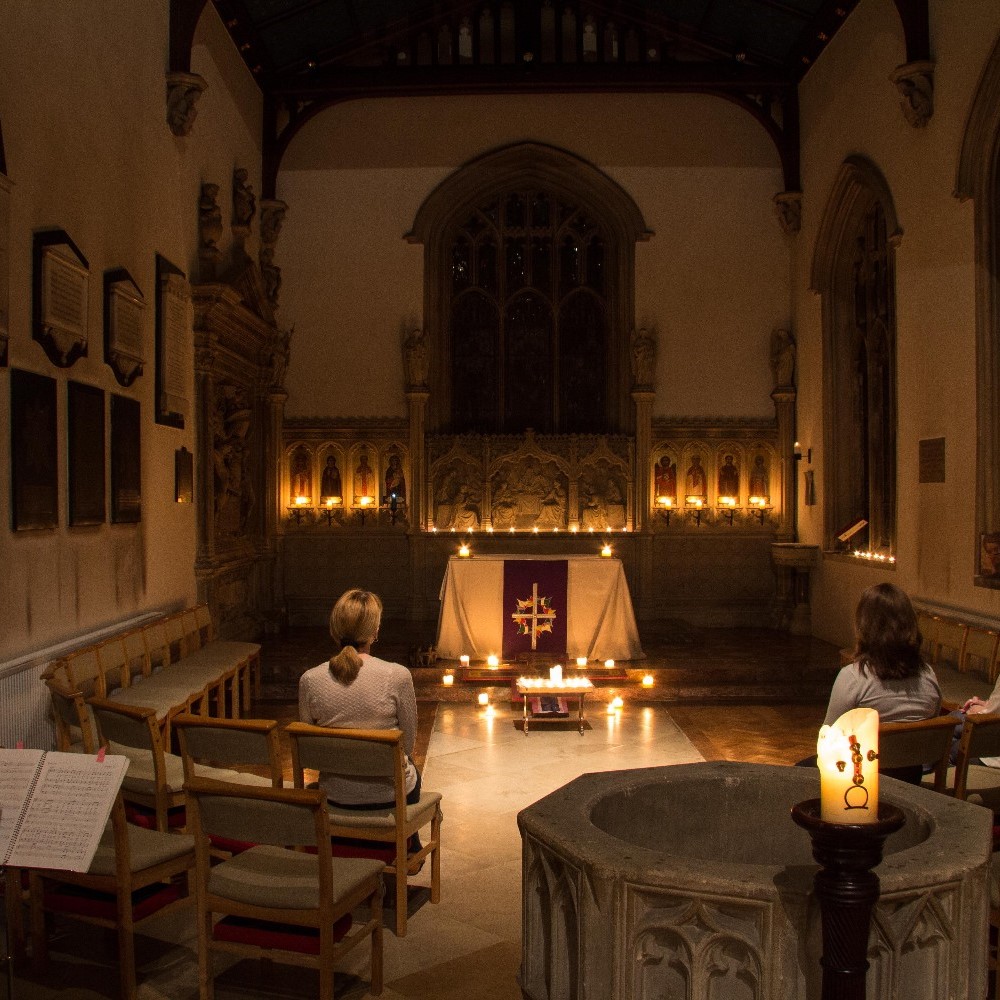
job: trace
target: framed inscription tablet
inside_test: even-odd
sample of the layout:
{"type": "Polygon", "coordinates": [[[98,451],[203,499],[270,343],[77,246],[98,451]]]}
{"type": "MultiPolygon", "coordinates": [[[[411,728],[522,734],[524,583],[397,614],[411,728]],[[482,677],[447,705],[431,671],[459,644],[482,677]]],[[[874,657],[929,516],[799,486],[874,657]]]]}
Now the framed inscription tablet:
{"type": "Polygon", "coordinates": [[[68,387],[67,439],[68,447],[69,524],[73,526],[102,524],[106,517],[105,450],[105,408],[104,393],[101,389],[70,381],[68,387]]]}
{"type": "Polygon", "coordinates": [[[112,369],[119,384],[128,388],[142,373],[144,360],[142,317],[145,305],[142,293],[127,270],[119,268],[104,273],[104,341],[105,361],[112,369]]]}
{"type": "Polygon", "coordinates": [[[155,419],[157,423],[183,429],[188,412],[191,380],[191,359],[193,350],[192,311],[190,287],[183,272],[163,257],[157,254],[156,263],[157,282],[155,318],[155,351],[156,355],[155,376],[155,419]]]}
{"type": "Polygon", "coordinates": [[[35,233],[33,240],[33,337],[40,343],[51,362],[60,367],[69,367],[88,352],[88,310],[89,264],[65,231],[51,230],[35,233]]]}
{"type": "Polygon", "coordinates": [[[58,465],[56,380],[17,369],[11,369],[11,496],[12,524],[13,530],[30,530],[52,528],[58,526],[58,465]]]}

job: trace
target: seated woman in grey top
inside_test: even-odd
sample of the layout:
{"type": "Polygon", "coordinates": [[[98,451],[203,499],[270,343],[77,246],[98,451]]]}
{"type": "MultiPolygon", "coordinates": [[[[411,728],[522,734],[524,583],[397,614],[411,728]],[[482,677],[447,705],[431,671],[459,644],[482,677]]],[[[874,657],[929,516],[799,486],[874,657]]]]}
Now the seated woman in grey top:
{"type": "MultiPolygon", "coordinates": [[[[893,584],[882,583],[863,591],[855,612],[856,643],[853,662],[840,670],[833,685],[824,723],[831,726],[843,714],[855,708],[874,708],[879,714],[880,722],[916,721],[939,715],[941,703],[940,688],[934,671],[920,656],[921,638],[915,612],[907,595],[893,584]]],[[[912,768],[886,769],[882,773],[916,784],[920,783],[923,769],[918,765],[912,768]]],[[[799,762],[807,766],[815,766],[816,757],[799,762]]]]}

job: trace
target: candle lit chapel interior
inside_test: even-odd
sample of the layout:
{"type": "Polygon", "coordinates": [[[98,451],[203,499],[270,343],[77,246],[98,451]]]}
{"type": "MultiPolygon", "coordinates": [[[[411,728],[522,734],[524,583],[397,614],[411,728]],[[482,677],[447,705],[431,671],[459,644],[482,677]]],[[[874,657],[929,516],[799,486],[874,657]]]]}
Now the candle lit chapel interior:
{"type": "MultiPolygon", "coordinates": [[[[68,749],[119,731],[85,699],[127,703],[181,774],[181,714],[276,720],[283,778],[290,783],[299,676],[335,651],[327,626],[333,601],[354,586],[379,594],[385,606],[376,655],[409,667],[419,704],[415,762],[441,803],[439,851],[386,896],[381,996],[394,1000],[675,996],[764,997],[788,972],[737,888],[712,890],[719,910],[633,904],[637,938],[587,921],[589,882],[571,877],[579,836],[531,856],[538,830],[518,814],[560,790],[636,768],[722,767],[696,808],[723,816],[727,767],[766,767],[776,842],[810,842],[788,815],[806,779],[787,766],[814,752],[832,682],[854,647],[854,607],[867,587],[889,581],[910,595],[946,701],[989,696],[1000,668],[1000,15],[996,0],[478,0],[151,0],[145,4],[6,0],[0,10],[0,452],[0,748],[68,749]],[[624,967],[604,993],[585,959],[608,944],[624,967]],[[231,656],[205,684],[180,677],[185,657],[231,656]],[[171,676],[167,709],[142,695],[171,676]]],[[[112,909],[111,933],[31,900],[43,881],[26,876],[4,887],[14,997],[196,996],[203,979],[193,897],[133,927],[112,909]]],[[[986,993],[989,832],[972,820],[946,854],[969,856],[969,878],[934,871],[931,890],[891,889],[923,907],[895,923],[880,908],[870,946],[869,996],[942,996],[958,963],[969,997],[986,993]]],[[[218,996],[316,996],[322,972],[215,955],[218,996]]],[[[370,949],[365,943],[335,961],[337,997],[375,995],[370,949]]],[[[988,814],[991,792],[957,794],[952,773],[946,791],[907,790],[905,803],[988,814]]],[[[151,767],[147,791],[155,831],[166,828],[163,783],[151,767]]],[[[800,996],[819,996],[816,975],[792,958],[800,996]]],[[[168,808],[184,809],[181,776],[168,808]]]]}

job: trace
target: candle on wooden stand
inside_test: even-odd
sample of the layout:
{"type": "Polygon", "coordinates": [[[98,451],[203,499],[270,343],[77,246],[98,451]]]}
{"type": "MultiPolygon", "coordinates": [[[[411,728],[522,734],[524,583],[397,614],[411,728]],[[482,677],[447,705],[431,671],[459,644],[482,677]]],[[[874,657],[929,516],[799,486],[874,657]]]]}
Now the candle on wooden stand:
{"type": "Polygon", "coordinates": [[[557,685],[562,683],[562,665],[556,664],[550,668],[549,676],[550,684],[557,685]]]}
{"type": "Polygon", "coordinates": [[[825,725],[820,728],[817,745],[817,762],[820,774],[821,820],[837,824],[864,824],[878,822],[878,712],[869,708],[857,708],[845,713],[830,726],[825,725]]]}
{"type": "Polygon", "coordinates": [[[587,657],[576,657],[576,666],[581,668],[586,667],[587,661],[587,657]]]}
{"type": "Polygon", "coordinates": [[[464,654],[460,656],[460,663],[463,668],[468,668],[470,664],[470,658],[468,654],[464,654]]]}
{"type": "Polygon", "coordinates": [[[478,704],[481,706],[489,706],[490,697],[487,692],[481,692],[478,696],[478,704]]]}
{"type": "Polygon", "coordinates": [[[443,676],[442,681],[443,685],[448,686],[453,686],[454,680],[454,675],[449,673],[448,673],[443,676]]]}

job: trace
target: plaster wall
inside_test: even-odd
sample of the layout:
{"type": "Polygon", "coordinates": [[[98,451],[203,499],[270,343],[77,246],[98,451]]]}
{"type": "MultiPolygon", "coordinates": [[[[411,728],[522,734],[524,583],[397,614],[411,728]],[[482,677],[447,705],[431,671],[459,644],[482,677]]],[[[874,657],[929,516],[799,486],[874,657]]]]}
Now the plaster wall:
{"type": "Polygon", "coordinates": [[[1000,615],[1000,593],[975,587],[975,471],[976,455],[973,207],[952,197],[956,168],[968,112],[984,63],[1000,32],[1000,8],[991,0],[966,0],[959,11],[945,5],[930,5],[931,54],[935,62],[935,114],[924,129],[906,124],[889,74],[906,59],[903,31],[893,0],[862,0],[801,86],[803,213],[793,264],[792,296],[799,350],[798,438],[812,450],[818,504],[799,508],[800,538],[805,542],[823,545],[824,448],[822,302],[808,287],[816,238],[837,172],[848,155],[867,157],[886,178],[903,234],[896,258],[898,432],[897,564],[891,573],[841,557],[825,557],[813,579],[812,625],[817,636],[842,644],[850,642],[854,603],[863,589],[885,579],[897,584],[917,598],[983,615],[1000,615]],[[944,436],[946,443],[946,482],[918,484],[919,440],[944,436]]]}
{"type": "Polygon", "coordinates": [[[746,112],[718,98],[670,95],[549,95],[542,97],[440,97],[348,102],[320,113],[292,141],[278,177],[278,196],[290,204],[278,254],[283,268],[282,323],[295,322],[295,336],[287,381],[287,416],[405,416],[400,343],[403,330],[423,325],[423,247],[404,242],[418,208],[438,183],[469,160],[492,149],[523,140],[551,144],[578,155],[609,175],[634,199],[654,236],[636,247],[635,322],[659,332],[658,385],[654,414],[669,416],[773,416],[767,342],[772,328],[789,323],[789,246],[773,214],[771,198],[783,187],[777,153],[764,131],[746,112]]]}
{"type": "MultiPolygon", "coordinates": [[[[191,414],[183,431],[154,424],[154,254],[161,253],[196,281],[192,268],[197,255],[197,197],[203,179],[220,183],[224,222],[229,218],[228,190],[234,166],[246,166],[259,192],[261,99],[211,4],[207,4],[192,51],[192,70],[208,80],[191,137],[175,138],[165,122],[165,73],[168,62],[168,2],[109,4],[92,0],[56,4],[12,0],[0,5],[0,116],[10,181],[10,365],[56,378],[59,404],[59,527],[48,531],[12,532],[7,485],[0,492],[0,663],[147,610],[180,606],[195,600],[196,505],[174,504],[174,451],[182,446],[195,452],[194,387],[190,386],[191,414]],[[142,419],[142,523],[67,528],[66,381],[78,381],[140,400],[142,419]],[[54,367],[31,335],[32,233],[52,226],[66,230],[89,262],[89,353],[68,369],[54,367]],[[144,294],[144,374],[129,388],[121,388],[103,359],[102,273],[116,267],[126,267],[144,294]]],[[[5,429],[0,438],[0,468],[10,468],[9,377],[0,377],[0,405],[5,429]]]]}

